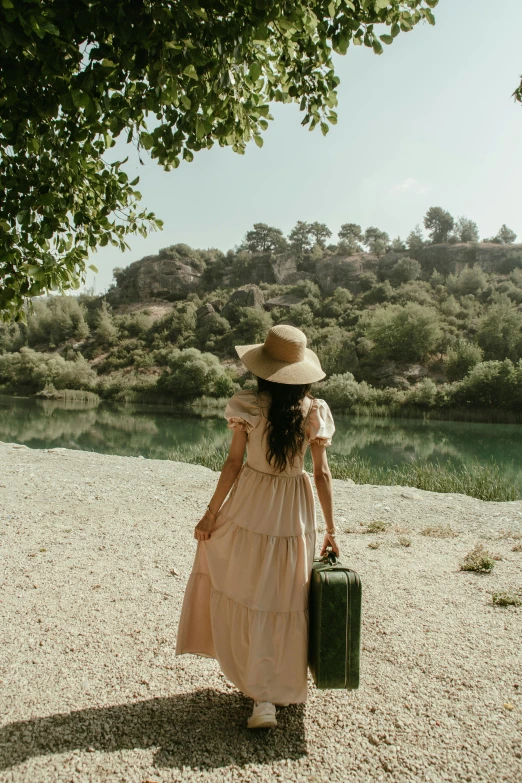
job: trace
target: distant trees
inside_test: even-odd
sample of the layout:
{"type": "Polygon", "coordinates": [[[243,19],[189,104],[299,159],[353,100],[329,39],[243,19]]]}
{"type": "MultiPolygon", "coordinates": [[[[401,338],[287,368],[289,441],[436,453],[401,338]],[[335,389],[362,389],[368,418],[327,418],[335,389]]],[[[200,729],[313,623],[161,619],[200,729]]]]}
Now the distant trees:
{"type": "Polygon", "coordinates": [[[317,222],[309,224],[309,232],[311,236],[320,247],[324,248],[326,243],[327,239],[332,236],[332,233],[326,224],[317,222]]]}
{"type": "MultiPolygon", "coordinates": [[[[286,239],[281,230],[263,223],[257,223],[246,234],[240,249],[250,252],[281,252],[288,248],[301,257],[307,254],[313,254],[315,260],[322,257],[324,251],[353,255],[367,251],[380,258],[390,250],[396,253],[408,253],[414,258],[428,241],[433,244],[440,243],[475,243],[479,241],[479,231],[476,221],[461,215],[456,221],[449,212],[441,207],[430,207],[423,219],[424,226],[428,234],[428,240],[426,240],[421,227],[418,223],[404,241],[399,235],[391,241],[387,232],[371,225],[363,231],[361,225],[353,222],[343,223],[338,232],[339,245],[327,245],[328,239],[333,235],[326,223],[298,221],[286,239]]],[[[517,234],[504,224],[495,236],[482,241],[502,244],[512,244],[516,238],[517,234]]],[[[121,276],[125,271],[115,270],[115,276],[121,276]]],[[[250,260],[245,257],[245,264],[249,264],[250,260]]]]}
{"type": "Polygon", "coordinates": [[[385,232],[373,226],[367,228],[364,234],[364,244],[369,248],[370,252],[380,257],[386,252],[390,245],[389,235],[385,232]]]}
{"type": "Polygon", "coordinates": [[[495,236],[491,238],[482,240],[485,242],[490,242],[498,244],[513,244],[517,238],[517,234],[509,228],[504,223],[495,236]]]}
{"type": "Polygon", "coordinates": [[[444,243],[448,241],[450,234],[454,227],[455,221],[449,212],[440,207],[430,207],[424,218],[424,225],[428,233],[432,243],[444,243]]]}
{"type": "Polygon", "coordinates": [[[311,249],[311,239],[310,224],[304,221],[298,221],[288,236],[290,246],[298,255],[302,255],[307,251],[311,249]]]}
{"type": "Polygon", "coordinates": [[[477,224],[472,220],[462,216],[463,217],[459,217],[455,225],[453,233],[450,237],[450,241],[462,243],[469,242],[479,242],[479,232],[477,224]]]}
{"type": "Polygon", "coordinates": [[[423,248],[425,244],[421,227],[417,224],[407,237],[406,244],[409,251],[414,254],[423,248]]]}
{"type": "Polygon", "coordinates": [[[245,239],[243,245],[245,248],[253,252],[279,252],[285,249],[288,244],[281,230],[263,223],[255,223],[252,230],[246,233],[245,239]]]}

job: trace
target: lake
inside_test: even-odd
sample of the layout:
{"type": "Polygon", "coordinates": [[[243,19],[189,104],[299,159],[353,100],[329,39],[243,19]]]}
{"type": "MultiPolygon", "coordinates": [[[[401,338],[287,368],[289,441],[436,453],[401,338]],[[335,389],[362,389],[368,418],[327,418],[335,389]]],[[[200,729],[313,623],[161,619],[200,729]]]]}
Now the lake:
{"type": "MultiPolygon", "coordinates": [[[[103,402],[96,406],[83,403],[0,396],[0,441],[24,444],[33,448],[63,447],[126,456],[142,456],[148,458],[167,459],[175,449],[210,445],[217,449],[230,441],[230,433],[223,418],[175,414],[167,408],[133,405],[120,405],[103,402]]],[[[393,466],[412,461],[449,463],[457,467],[475,462],[484,465],[498,465],[522,487],[522,425],[367,418],[359,418],[337,415],[335,419],[337,429],[331,450],[340,454],[359,456],[369,459],[375,466],[393,466]]]]}

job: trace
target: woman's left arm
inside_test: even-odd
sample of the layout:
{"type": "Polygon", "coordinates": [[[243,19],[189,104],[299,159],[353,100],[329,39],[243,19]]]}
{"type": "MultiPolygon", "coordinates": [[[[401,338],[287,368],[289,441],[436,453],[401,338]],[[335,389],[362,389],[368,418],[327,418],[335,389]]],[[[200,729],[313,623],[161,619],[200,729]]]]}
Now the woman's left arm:
{"type": "Polygon", "coordinates": [[[194,532],[194,537],[199,541],[204,541],[209,538],[216,521],[217,514],[234,483],[242,467],[247,441],[247,432],[239,429],[234,429],[228,456],[224,464],[215,490],[209,504],[210,510],[208,508],[200,521],[196,526],[194,532]]]}

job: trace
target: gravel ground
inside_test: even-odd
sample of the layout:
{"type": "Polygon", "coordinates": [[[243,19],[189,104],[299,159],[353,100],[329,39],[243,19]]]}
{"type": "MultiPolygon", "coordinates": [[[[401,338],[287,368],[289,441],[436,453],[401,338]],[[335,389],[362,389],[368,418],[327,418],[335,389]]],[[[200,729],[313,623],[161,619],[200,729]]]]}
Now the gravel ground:
{"type": "Polygon", "coordinates": [[[391,523],[392,531],[383,534],[343,533],[340,537],[343,561],[360,572],[364,591],[361,687],[357,692],[318,691],[311,685],[308,704],[280,709],[277,730],[249,732],[244,726],[252,703],[226,681],[214,660],[174,655],[177,620],[195,549],[192,528],[215,486],[216,474],[201,466],[55,449],[46,451],[0,443],[0,545],[3,562],[0,574],[0,780],[16,783],[79,782],[150,783],[164,781],[287,781],[371,783],[375,781],[471,781],[519,783],[522,778],[522,608],[493,606],[491,592],[522,588],[522,552],[512,550],[522,529],[522,503],[487,503],[463,496],[429,493],[414,489],[334,482],[340,527],[363,531],[361,524],[380,519],[391,523]],[[459,571],[459,560],[479,541],[502,558],[489,576],[459,571]],[[449,523],[459,536],[448,540],[419,535],[422,528],[449,523]],[[400,534],[411,539],[408,548],[399,544],[400,534]]]}

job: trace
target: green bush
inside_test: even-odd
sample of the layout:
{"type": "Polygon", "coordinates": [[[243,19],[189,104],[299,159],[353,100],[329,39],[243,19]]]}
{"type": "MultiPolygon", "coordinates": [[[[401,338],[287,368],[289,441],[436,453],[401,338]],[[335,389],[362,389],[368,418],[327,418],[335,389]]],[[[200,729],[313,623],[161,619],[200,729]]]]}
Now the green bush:
{"type": "Polygon", "coordinates": [[[52,348],[61,345],[70,339],[80,341],[88,337],[90,331],[85,318],[86,314],[85,308],[79,303],[77,297],[64,295],[50,297],[33,303],[33,310],[28,313],[27,322],[27,341],[29,346],[44,346],[52,348]]]}
{"type": "Polygon", "coordinates": [[[483,360],[483,350],[475,343],[460,339],[455,345],[448,350],[445,367],[447,378],[451,381],[457,381],[462,379],[478,364],[483,360]]]}
{"type": "Polygon", "coordinates": [[[405,362],[422,361],[436,348],[442,336],[438,315],[434,309],[425,307],[414,303],[409,303],[404,306],[394,305],[378,308],[371,312],[364,313],[359,324],[358,331],[373,341],[375,345],[374,351],[381,357],[405,362]]]}
{"type": "Polygon", "coordinates": [[[479,326],[477,336],[478,343],[484,350],[485,358],[495,360],[507,358],[514,360],[522,358],[522,314],[518,310],[515,304],[505,295],[501,295],[491,306],[481,320],[479,326]]]}
{"type": "Polygon", "coordinates": [[[27,342],[27,329],[25,324],[13,322],[11,323],[7,323],[0,321],[0,352],[12,352],[19,351],[27,342]]]}
{"type": "Polygon", "coordinates": [[[235,386],[233,381],[219,361],[214,355],[202,352],[194,348],[182,350],[173,349],[167,359],[168,370],[163,373],[158,381],[158,389],[161,393],[171,396],[174,402],[187,402],[203,396],[216,397],[228,396],[234,392],[235,386]]]}
{"type": "Polygon", "coordinates": [[[232,338],[233,344],[244,345],[259,343],[263,342],[269,329],[273,326],[271,314],[258,307],[242,307],[238,309],[238,322],[233,331],[232,338]]]}
{"type": "Polygon", "coordinates": [[[407,257],[403,257],[395,263],[390,272],[390,281],[395,287],[405,283],[416,280],[421,275],[421,265],[417,260],[407,257]]]}
{"type": "Polygon", "coordinates": [[[452,389],[451,401],[454,405],[478,408],[502,408],[516,411],[522,409],[522,360],[515,364],[508,359],[501,362],[497,361],[482,362],[476,365],[463,380],[452,389]]]}
{"type": "Polygon", "coordinates": [[[472,571],[480,573],[487,573],[491,572],[495,564],[495,561],[492,555],[486,550],[482,544],[477,544],[465,557],[460,566],[460,570],[467,571],[472,571]]]}
{"type": "Polygon", "coordinates": [[[347,372],[343,374],[337,374],[330,376],[327,380],[323,381],[317,389],[316,393],[321,397],[332,407],[339,409],[349,409],[353,407],[358,399],[358,393],[359,385],[356,381],[352,373],[347,372]]]}
{"type": "Polygon", "coordinates": [[[97,377],[95,372],[80,354],[74,361],[68,361],[56,354],[39,353],[25,346],[17,353],[0,355],[0,385],[12,390],[23,389],[36,392],[44,389],[46,385],[51,384],[58,389],[84,389],[89,390],[94,387],[97,377]]]}

